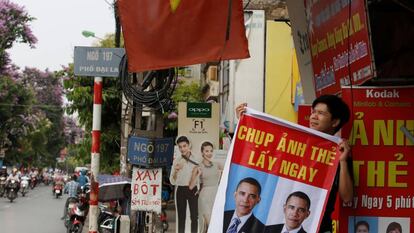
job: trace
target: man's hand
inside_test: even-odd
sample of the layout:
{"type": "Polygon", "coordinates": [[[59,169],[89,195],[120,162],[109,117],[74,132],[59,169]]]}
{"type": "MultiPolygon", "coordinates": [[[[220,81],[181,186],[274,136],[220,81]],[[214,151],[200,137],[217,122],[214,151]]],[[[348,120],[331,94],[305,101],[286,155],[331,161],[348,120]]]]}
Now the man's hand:
{"type": "Polygon", "coordinates": [[[340,157],[340,161],[347,161],[348,157],[351,157],[351,152],[350,154],[351,148],[349,144],[348,140],[344,139],[342,139],[338,146],[339,150],[341,153],[340,157]]]}
{"type": "Polygon", "coordinates": [[[244,114],[246,111],[247,103],[243,103],[239,105],[236,108],[236,114],[237,118],[240,118],[242,114],[244,114]]]}

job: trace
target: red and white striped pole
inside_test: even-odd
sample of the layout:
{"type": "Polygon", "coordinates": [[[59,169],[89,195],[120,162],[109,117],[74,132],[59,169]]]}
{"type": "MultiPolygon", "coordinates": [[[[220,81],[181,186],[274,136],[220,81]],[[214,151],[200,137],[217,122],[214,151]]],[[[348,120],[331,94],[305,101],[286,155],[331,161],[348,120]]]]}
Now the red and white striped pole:
{"type": "Polygon", "coordinates": [[[98,233],[98,199],[99,185],[97,181],[97,177],[99,173],[100,157],[100,146],[101,124],[102,100],[102,77],[95,77],[94,80],[93,118],[92,137],[91,160],[91,172],[92,170],[91,181],[90,199],[89,204],[90,204],[89,213],[89,233],[98,233]]]}

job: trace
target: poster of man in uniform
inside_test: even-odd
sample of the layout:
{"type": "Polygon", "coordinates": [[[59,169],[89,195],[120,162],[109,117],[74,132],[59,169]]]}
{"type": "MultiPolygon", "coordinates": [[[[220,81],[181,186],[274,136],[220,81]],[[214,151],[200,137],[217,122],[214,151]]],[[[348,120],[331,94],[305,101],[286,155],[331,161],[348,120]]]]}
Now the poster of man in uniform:
{"type": "Polygon", "coordinates": [[[394,232],[414,232],[414,199],[413,195],[414,185],[413,174],[410,165],[414,163],[414,86],[406,86],[402,87],[347,87],[342,89],[343,98],[353,110],[353,122],[342,129],[343,136],[348,137],[352,148],[354,170],[355,196],[352,203],[342,206],[340,218],[340,233],[350,233],[355,231],[357,226],[363,228],[361,222],[369,226],[369,232],[379,232],[383,233],[394,232]]]}
{"type": "Polygon", "coordinates": [[[211,222],[208,233],[227,232],[283,232],[282,229],[295,229],[299,232],[317,232],[338,165],[337,146],[341,139],[261,113],[251,109],[247,108],[247,112],[240,118],[227,159],[218,192],[223,195],[216,195],[211,222]],[[291,217],[294,211],[296,217],[291,217]]]}
{"type": "Polygon", "coordinates": [[[182,233],[187,232],[206,232],[210,220],[211,212],[215,196],[222,171],[225,157],[219,150],[219,105],[216,103],[179,103],[178,132],[176,143],[177,148],[170,175],[170,181],[175,187],[176,227],[176,232],[182,233]]]}

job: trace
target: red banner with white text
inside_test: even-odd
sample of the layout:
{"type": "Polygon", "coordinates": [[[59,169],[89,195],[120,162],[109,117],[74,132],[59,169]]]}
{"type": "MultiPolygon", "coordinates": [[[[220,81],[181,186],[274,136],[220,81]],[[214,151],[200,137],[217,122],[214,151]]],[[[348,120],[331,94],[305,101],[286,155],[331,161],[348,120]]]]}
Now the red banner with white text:
{"type": "Polygon", "coordinates": [[[366,12],[365,0],[342,1],[332,0],[306,0],[306,8],[308,23],[308,29],[312,58],[312,63],[314,74],[314,84],[317,97],[324,94],[335,94],[341,92],[341,85],[347,85],[351,84],[358,85],[372,78],[373,77],[372,56],[370,41],[368,30],[369,27],[366,12]]]}

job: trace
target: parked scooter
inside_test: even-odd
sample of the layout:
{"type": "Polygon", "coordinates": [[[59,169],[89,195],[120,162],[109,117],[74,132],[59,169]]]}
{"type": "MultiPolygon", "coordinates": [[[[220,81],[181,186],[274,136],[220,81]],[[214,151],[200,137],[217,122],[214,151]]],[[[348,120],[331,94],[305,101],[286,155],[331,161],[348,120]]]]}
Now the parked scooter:
{"type": "Polygon", "coordinates": [[[7,198],[11,201],[9,202],[13,202],[13,200],[17,198],[18,184],[19,186],[18,182],[12,179],[13,180],[10,180],[7,186],[7,198]]]}
{"type": "Polygon", "coordinates": [[[69,222],[64,225],[67,225],[67,233],[81,233],[89,208],[89,187],[87,186],[83,186],[78,201],[75,205],[69,205],[69,207],[67,219],[69,222]]]}
{"type": "Polygon", "coordinates": [[[113,212],[109,211],[107,206],[100,204],[99,206],[100,214],[99,212],[98,223],[98,232],[101,233],[115,233],[116,231],[118,219],[119,219],[120,215],[118,215],[116,216],[113,212]]]}
{"type": "Polygon", "coordinates": [[[29,186],[29,177],[25,176],[24,175],[21,179],[20,187],[20,191],[23,197],[24,196],[26,196],[24,195],[28,192],[29,186]]]}

